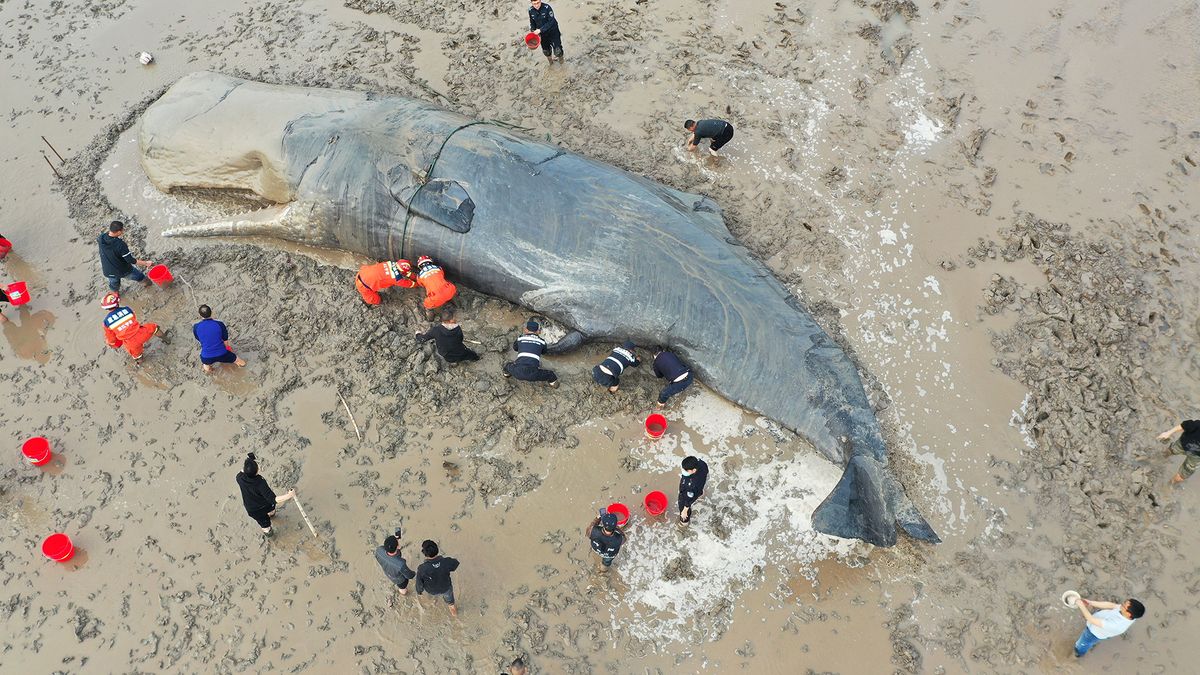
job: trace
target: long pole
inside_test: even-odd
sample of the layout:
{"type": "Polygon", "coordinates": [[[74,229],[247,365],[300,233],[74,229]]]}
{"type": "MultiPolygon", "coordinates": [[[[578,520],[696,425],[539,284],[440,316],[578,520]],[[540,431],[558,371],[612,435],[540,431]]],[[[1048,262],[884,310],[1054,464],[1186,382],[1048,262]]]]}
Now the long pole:
{"type": "Polygon", "coordinates": [[[316,533],[302,506],[297,497],[293,496],[293,501],[295,501],[297,507],[303,519],[310,530],[315,539],[317,537],[316,533]]]}
{"type": "Polygon", "coordinates": [[[61,155],[49,142],[44,135],[40,137],[45,143],[54,153],[59,159],[61,163],[65,163],[65,159],[61,155]]]}
{"type": "Polygon", "coordinates": [[[344,397],[339,393],[339,397],[348,415],[356,433],[357,438],[361,441],[361,434],[352,414],[344,397]]]}

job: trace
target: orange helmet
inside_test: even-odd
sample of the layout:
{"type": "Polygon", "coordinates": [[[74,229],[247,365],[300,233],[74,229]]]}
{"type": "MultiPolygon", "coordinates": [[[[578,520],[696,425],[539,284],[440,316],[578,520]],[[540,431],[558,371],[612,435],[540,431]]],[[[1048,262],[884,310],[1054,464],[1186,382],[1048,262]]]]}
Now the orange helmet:
{"type": "Polygon", "coordinates": [[[419,256],[417,264],[420,265],[427,263],[433,264],[432,258],[426,255],[421,255],[423,256],[419,256]]]}
{"type": "Polygon", "coordinates": [[[101,306],[103,309],[110,310],[117,308],[120,303],[119,295],[115,292],[109,292],[104,295],[101,300],[101,306]]]}

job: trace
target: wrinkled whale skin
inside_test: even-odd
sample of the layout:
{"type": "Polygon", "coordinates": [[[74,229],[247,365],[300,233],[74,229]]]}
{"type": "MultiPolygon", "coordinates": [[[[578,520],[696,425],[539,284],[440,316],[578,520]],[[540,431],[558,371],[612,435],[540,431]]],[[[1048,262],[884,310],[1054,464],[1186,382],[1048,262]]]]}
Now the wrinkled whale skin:
{"type": "Polygon", "coordinates": [[[846,472],[813,515],[814,526],[821,532],[889,547],[897,541],[897,524],[916,539],[939,541],[890,471],[886,445],[854,364],[774,276],[727,231],[718,207],[706,197],[682,192],[525,136],[501,124],[475,121],[426,102],[360,92],[269,85],[202,71],[182,78],[143,114],[139,139],[144,171],[158,188],[227,188],[251,191],[281,206],[233,219],[171,230],[166,236],[262,235],[353,251],[377,260],[432,255],[454,280],[551,317],[591,339],[669,345],[714,391],[797,432],[846,472]]]}

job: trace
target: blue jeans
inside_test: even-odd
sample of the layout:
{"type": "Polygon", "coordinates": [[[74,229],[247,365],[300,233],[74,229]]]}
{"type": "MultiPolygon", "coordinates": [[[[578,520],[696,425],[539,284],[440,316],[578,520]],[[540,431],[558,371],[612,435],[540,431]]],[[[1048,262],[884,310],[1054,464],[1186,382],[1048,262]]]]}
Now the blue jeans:
{"type": "Polygon", "coordinates": [[[146,277],[140,270],[135,267],[128,273],[122,276],[110,275],[105,275],[109,287],[111,291],[116,292],[120,290],[121,278],[127,278],[137,282],[145,281],[146,277]]]}
{"type": "Polygon", "coordinates": [[[1102,640],[1094,635],[1086,625],[1074,646],[1076,657],[1082,657],[1093,647],[1102,640]]]}
{"type": "Polygon", "coordinates": [[[693,375],[689,370],[688,376],[679,382],[671,382],[666,385],[660,393],[658,398],[658,402],[664,404],[673,396],[681,392],[693,383],[694,379],[693,375]]]}

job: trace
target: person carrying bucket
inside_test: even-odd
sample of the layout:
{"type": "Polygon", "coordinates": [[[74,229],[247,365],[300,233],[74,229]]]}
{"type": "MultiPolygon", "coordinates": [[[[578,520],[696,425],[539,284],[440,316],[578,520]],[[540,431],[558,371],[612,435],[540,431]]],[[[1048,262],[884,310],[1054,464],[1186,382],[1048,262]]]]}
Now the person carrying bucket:
{"type": "Polygon", "coordinates": [[[519,380],[533,382],[546,382],[553,388],[558,388],[558,377],[553,371],[541,367],[541,356],[548,344],[539,335],[541,329],[540,324],[531,319],[525,325],[523,335],[514,340],[513,349],[519,353],[514,361],[505,363],[503,367],[503,375],[507,378],[514,377],[519,380]]]}
{"type": "Polygon", "coordinates": [[[693,455],[684,458],[681,463],[682,471],[679,487],[678,502],[680,523],[685,525],[690,522],[692,505],[702,496],[707,481],[709,470],[707,463],[693,455]]]}
{"type": "Polygon", "coordinates": [[[138,268],[153,265],[152,261],[135,258],[122,238],[124,233],[125,227],[123,222],[114,220],[109,224],[108,231],[100,234],[97,241],[103,274],[111,291],[116,292],[120,290],[122,278],[128,278],[146,285],[151,283],[138,268]]]}
{"type": "Polygon", "coordinates": [[[193,334],[201,346],[200,359],[205,373],[212,373],[214,363],[232,363],[239,367],[245,367],[246,362],[229,349],[228,341],[229,337],[228,330],[225,324],[212,318],[212,309],[207,305],[202,305],[197,309],[202,320],[193,325],[193,334]]]}
{"type": "Polygon", "coordinates": [[[240,489],[244,506],[248,514],[260,527],[265,537],[274,536],[271,521],[278,506],[294,498],[296,493],[294,488],[284,495],[277,497],[268,484],[259,474],[259,468],[254,454],[249,452],[243,466],[243,471],[237,474],[236,481],[240,489]]]}
{"type": "Polygon", "coordinates": [[[601,510],[600,514],[591,523],[585,531],[588,536],[592,549],[598,554],[605,569],[610,568],[625,540],[625,536],[618,524],[618,517],[615,513],[611,513],[601,510]]]}
{"type": "Polygon", "coordinates": [[[457,290],[454,284],[446,280],[443,269],[434,263],[430,257],[422,255],[418,258],[416,274],[416,281],[426,292],[424,304],[426,320],[433,321],[433,311],[449,302],[455,297],[457,290]]]}
{"type": "Polygon", "coordinates": [[[608,357],[598,365],[594,367],[592,373],[594,381],[599,384],[607,387],[610,393],[616,393],[619,388],[619,379],[626,367],[637,367],[641,365],[641,361],[636,357],[635,345],[632,341],[627,340],[619,347],[614,348],[608,357]]]}
{"type": "Polygon", "coordinates": [[[402,259],[397,261],[387,261],[361,267],[356,277],[355,286],[365,303],[372,306],[381,304],[382,299],[378,291],[398,286],[405,288],[413,288],[416,284],[410,261],[402,259]]]}
{"type": "Polygon", "coordinates": [[[107,313],[103,321],[103,328],[107,344],[113,348],[124,348],[136,362],[142,358],[144,346],[149,340],[159,334],[159,325],[152,323],[140,324],[131,308],[120,305],[120,296],[115,292],[109,292],[102,297],[101,306],[107,313]]]}
{"type": "Polygon", "coordinates": [[[563,61],[563,50],[561,34],[557,20],[550,5],[542,0],[531,0],[531,5],[529,9],[530,31],[539,36],[543,53],[551,65],[556,57],[561,64],[563,61]]]}
{"type": "Polygon", "coordinates": [[[657,405],[659,409],[664,408],[668,400],[673,396],[681,392],[691,385],[694,379],[689,369],[681,362],[677,356],[662,346],[656,348],[653,364],[654,375],[658,378],[667,380],[667,384],[659,394],[657,405]]]}

